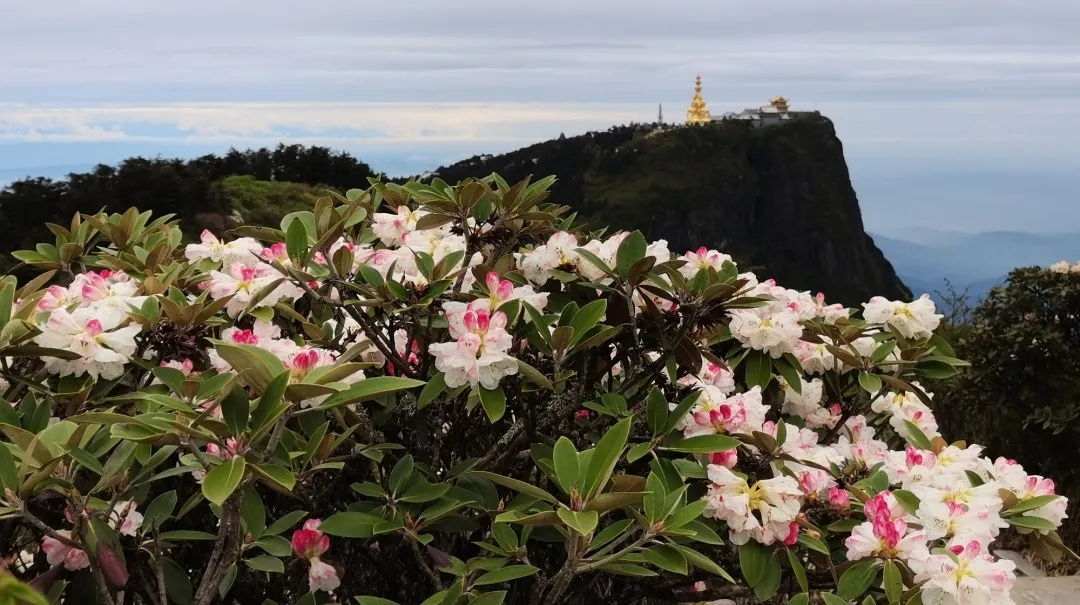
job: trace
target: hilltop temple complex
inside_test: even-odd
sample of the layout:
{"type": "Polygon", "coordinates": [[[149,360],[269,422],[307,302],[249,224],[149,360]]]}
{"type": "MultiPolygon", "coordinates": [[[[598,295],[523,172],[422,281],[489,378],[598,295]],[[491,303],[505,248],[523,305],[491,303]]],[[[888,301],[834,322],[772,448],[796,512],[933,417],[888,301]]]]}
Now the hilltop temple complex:
{"type": "Polygon", "coordinates": [[[749,108],[739,112],[727,112],[718,117],[712,116],[702,95],[702,83],[701,76],[697,75],[695,83],[694,94],[687,112],[686,125],[692,125],[709,123],[714,121],[735,120],[748,120],[756,127],[779,123],[802,117],[821,115],[819,111],[791,111],[790,102],[787,98],[780,96],[772,98],[768,104],[755,108],[749,108]]]}

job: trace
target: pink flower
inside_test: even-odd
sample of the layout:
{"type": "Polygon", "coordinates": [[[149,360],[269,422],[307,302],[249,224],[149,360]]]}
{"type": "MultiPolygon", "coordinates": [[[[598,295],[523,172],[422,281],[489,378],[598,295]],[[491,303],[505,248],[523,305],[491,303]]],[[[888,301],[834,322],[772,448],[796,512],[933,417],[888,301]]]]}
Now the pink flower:
{"type": "Polygon", "coordinates": [[[589,410],[585,409],[580,409],[575,412],[575,419],[583,421],[589,419],[589,410]]]}
{"type": "MultiPolygon", "coordinates": [[[[63,563],[64,567],[71,571],[75,571],[89,567],[89,562],[88,555],[84,550],[73,548],[52,537],[44,537],[42,544],[42,550],[46,553],[49,564],[55,566],[63,563]]],[[[66,538],[70,538],[70,530],[58,530],[56,533],[66,538]]]]}
{"type": "Polygon", "coordinates": [[[789,526],[787,536],[783,538],[782,542],[787,546],[792,546],[798,543],[799,530],[799,526],[798,522],[792,521],[789,526]]]}
{"type": "Polygon", "coordinates": [[[302,529],[295,531],[292,537],[292,548],[295,555],[300,558],[307,559],[316,559],[326,552],[330,547],[329,537],[319,531],[321,520],[315,519],[307,520],[302,529]]]}
{"type": "Polygon", "coordinates": [[[321,561],[319,557],[329,549],[329,537],[320,531],[321,519],[309,519],[304,524],[303,528],[295,531],[292,537],[292,548],[295,556],[309,561],[309,584],[312,591],[322,590],[330,592],[336,589],[340,584],[337,572],[333,567],[321,561]]]}

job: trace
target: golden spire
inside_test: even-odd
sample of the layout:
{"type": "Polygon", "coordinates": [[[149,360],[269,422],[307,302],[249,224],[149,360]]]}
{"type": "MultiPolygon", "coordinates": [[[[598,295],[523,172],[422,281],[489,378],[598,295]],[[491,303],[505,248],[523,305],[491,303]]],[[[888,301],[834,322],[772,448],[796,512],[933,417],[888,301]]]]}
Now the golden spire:
{"type": "Polygon", "coordinates": [[[779,96],[771,99],[770,104],[780,112],[783,113],[787,113],[789,110],[790,101],[783,96],[779,96]]]}
{"type": "Polygon", "coordinates": [[[707,123],[711,121],[710,113],[705,101],[702,96],[702,83],[700,74],[696,76],[695,91],[688,110],[686,124],[698,124],[707,123]]]}

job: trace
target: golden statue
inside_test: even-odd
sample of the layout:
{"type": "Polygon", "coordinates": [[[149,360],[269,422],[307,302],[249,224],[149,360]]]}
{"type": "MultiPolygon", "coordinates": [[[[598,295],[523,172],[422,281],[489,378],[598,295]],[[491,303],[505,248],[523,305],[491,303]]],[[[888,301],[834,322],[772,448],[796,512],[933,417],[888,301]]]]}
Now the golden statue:
{"type": "Polygon", "coordinates": [[[778,96],[770,100],[770,105],[777,109],[778,112],[783,113],[788,113],[789,109],[789,100],[782,96],[778,96]]]}
{"type": "Polygon", "coordinates": [[[687,112],[686,124],[696,124],[709,123],[711,120],[710,113],[705,101],[702,96],[702,83],[700,74],[696,76],[695,92],[687,112]]]}

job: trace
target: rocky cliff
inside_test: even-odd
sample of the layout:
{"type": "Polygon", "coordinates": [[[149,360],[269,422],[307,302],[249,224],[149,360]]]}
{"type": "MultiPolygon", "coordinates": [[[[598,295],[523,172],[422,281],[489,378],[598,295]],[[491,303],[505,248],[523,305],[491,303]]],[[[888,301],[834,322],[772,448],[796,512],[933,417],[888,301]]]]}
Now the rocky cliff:
{"type": "Polygon", "coordinates": [[[744,123],[730,122],[660,130],[653,126],[626,126],[570,138],[562,137],[502,155],[476,157],[438,170],[438,175],[448,182],[497,172],[512,181],[530,175],[558,175],[551,201],[571,205],[590,225],[642,230],[650,239],[668,239],[670,250],[681,251],[704,245],[728,252],[744,267],[752,267],[761,274],[773,276],[788,287],[825,292],[830,298],[854,305],[876,294],[905,299],[911,295],[863,228],[858,201],[851,184],[841,142],[828,118],[807,118],[776,126],[755,129],[744,123]]]}

